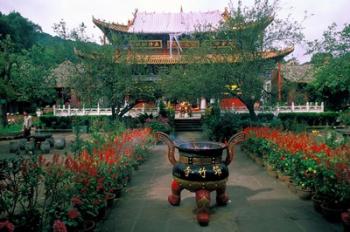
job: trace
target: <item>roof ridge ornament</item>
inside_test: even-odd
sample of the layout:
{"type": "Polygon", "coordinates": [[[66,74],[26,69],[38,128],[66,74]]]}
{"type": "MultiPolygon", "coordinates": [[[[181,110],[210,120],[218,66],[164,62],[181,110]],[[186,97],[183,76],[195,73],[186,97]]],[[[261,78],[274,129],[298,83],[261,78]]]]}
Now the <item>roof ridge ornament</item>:
{"type": "Polygon", "coordinates": [[[225,7],[225,9],[223,13],[221,14],[225,22],[226,21],[228,20],[230,16],[230,12],[228,11],[228,7],[225,7]]]}

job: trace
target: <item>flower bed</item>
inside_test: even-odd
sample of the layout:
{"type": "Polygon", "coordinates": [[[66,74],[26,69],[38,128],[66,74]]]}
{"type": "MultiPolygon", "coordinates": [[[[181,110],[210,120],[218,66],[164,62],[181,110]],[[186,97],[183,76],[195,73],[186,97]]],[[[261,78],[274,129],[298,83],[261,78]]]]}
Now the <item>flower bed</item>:
{"type": "Polygon", "coordinates": [[[130,181],[132,170],[138,167],[144,160],[152,141],[151,130],[147,129],[127,130],[120,134],[109,138],[102,143],[97,140],[91,141],[89,147],[77,155],[54,155],[49,160],[43,156],[27,158],[22,157],[2,163],[0,169],[0,223],[6,223],[7,232],[12,230],[10,224],[14,224],[15,228],[25,227],[25,231],[75,231],[82,230],[89,222],[98,220],[103,217],[108,203],[117,195],[119,190],[130,181]]]}
{"type": "Polygon", "coordinates": [[[336,148],[332,148],[323,143],[316,143],[312,135],[304,134],[297,134],[266,128],[246,128],[245,132],[248,138],[241,147],[249,153],[252,153],[263,158],[267,164],[285,176],[290,176],[293,181],[300,189],[307,190],[314,192],[318,197],[323,199],[323,203],[329,205],[337,205],[343,209],[350,208],[350,168],[349,164],[350,158],[350,144],[344,144],[336,148]]]}

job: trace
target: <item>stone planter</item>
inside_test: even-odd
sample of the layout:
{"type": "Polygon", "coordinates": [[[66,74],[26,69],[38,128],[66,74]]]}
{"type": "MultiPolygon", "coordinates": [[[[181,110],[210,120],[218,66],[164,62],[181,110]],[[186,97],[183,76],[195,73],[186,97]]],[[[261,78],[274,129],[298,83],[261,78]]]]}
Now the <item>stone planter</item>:
{"type": "Polygon", "coordinates": [[[112,208],[114,203],[114,198],[115,200],[116,196],[114,193],[106,192],[105,195],[105,197],[107,208],[112,208]]]}
{"type": "Polygon", "coordinates": [[[291,176],[284,175],[283,173],[278,171],[277,173],[278,175],[278,179],[284,183],[287,184],[290,182],[291,178],[291,176]]]}
{"type": "Polygon", "coordinates": [[[259,165],[263,167],[264,167],[264,160],[260,157],[256,156],[255,158],[255,162],[259,165]]]}
{"type": "Polygon", "coordinates": [[[115,194],[115,198],[120,198],[122,196],[123,186],[124,185],[117,185],[115,189],[114,188],[112,192],[115,194]]]}
{"type": "Polygon", "coordinates": [[[324,201],[325,200],[318,195],[316,194],[314,195],[313,195],[311,199],[312,199],[313,203],[314,210],[319,213],[322,213],[322,210],[321,205],[322,205],[324,201]]]}
{"type": "Polygon", "coordinates": [[[288,184],[288,187],[292,193],[296,193],[296,184],[292,181],[291,180],[288,184]]]}
{"type": "Polygon", "coordinates": [[[350,209],[349,209],[345,212],[341,213],[341,218],[344,230],[344,232],[346,232],[350,231],[350,209]]]}
{"type": "Polygon", "coordinates": [[[45,140],[48,141],[50,145],[51,148],[54,147],[54,138],[52,137],[45,140]]]}
{"type": "Polygon", "coordinates": [[[337,204],[332,204],[324,202],[325,203],[321,204],[321,210],[322,214],[329,222],[336,223],[341,221],[341,214],[344,210],[344,209],[341,205],[337,204]]]}
{"type": "Polygon", "coordinates": [[[267,175],[268,173],[270,177],[271,176],[275,178],[277,178],[277,172],[274,167],[268,164],[266,167],[267,175]]]}
{"type": "Polygon", "coordinates": [[[86,220],[85,222],[84,220],[83,229],[82,231],[85,232],[93,232],[95,230],[96,224],[94,221],[90,220],[86,220]]]}
{"type": "Polygon", "coordinates": [[[300,186],[296,186],[296,193],[300,199],[305,200],[310,200],[312,195],[312,190],[307,188],[304,188],[300,186]]]}
{"type": "Polygon", "coordinates": [[[106,210],[107,210],[106,206],[103,206],[99,208],[98,211],[98,215],[96,217],[97,220],[102,220],[106,215],[106,210]]]}
{"type": "Polygon", "coordinates": [[[50,151],[50,143],[47,141],[43,142],[40,144],[40,149],[43,154],[48,154],[50,151]]]}
{"type": "Polygon", "coordinates": [[[54,148],[56,149],[60,149],[60,150],[64,149],[65,145],[65,139],[63,138],[55,138],[54,141],[54,148]]]}

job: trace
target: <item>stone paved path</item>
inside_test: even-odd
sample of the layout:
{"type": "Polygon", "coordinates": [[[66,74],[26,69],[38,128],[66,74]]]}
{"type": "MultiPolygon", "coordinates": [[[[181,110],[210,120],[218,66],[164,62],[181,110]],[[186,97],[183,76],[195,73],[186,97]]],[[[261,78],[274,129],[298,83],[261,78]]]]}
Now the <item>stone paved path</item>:
{"type": "MultiPolygon", "coordinates": [[[[297,196],[290,192],[286,185],[269,176],[263,168],[254,163],[244,154],[237,149],[237,154],[230,166],[230,173],[227,190],[231,200],[226,207],[216,207],[214,202],[215,198],[212,194],[212,212],[209,227],[200,227],[197,223],[194,212],[195,204],[194,194],[183,190],[181,205],[177,207],[170,206],[167,201],[167,197],[170,192],[171,174],[171,166],[166,157],[166,147],[160,144],[154,148],[154,154],[135,174],[127,191],[97,230],[101,232],[182,232],[202,232],[210,231],[221,232],[232,231],[253,232],[257,231],[270,232],[280,231],[287,232],[301,232],[342,231],[340,224],[330,224],[317,213],[313,209],[311,201],[301,201],[297,196]]],[[[198,134],[188,133],[181,133],[180,138],[184,140],[191,138],[199,139],[198,134]]]]}
{"type": "MultiPolygon", "coordinates": [[[[154,148],[154,153],[145,164],[141,165],[139,170],[134,173],[131,183],[126,190],[127,191],[108,215],[104,222],[98,225],[97,232],[199,232],[213,231],[218,232],[238,231],[243,232],[273,232],[277,231],[304,232],[315,232],[342,231],[340,224],[330,224],[312,209],[312,202],[299,200],[284,184],[267,175],[264,169],[253,162],[237,149],[237,154],[233,162],[230,166],[230,175],[227,189],[231,202],[225,207],[216,207],[214,201],[216,196],[212,195],[211,219],[208,227],[200,227],[197,223],[194,211],[196,205],[193,193],[183,190],[181,205],[177,207],[170,206],[167,201],[167,197],[170,192],[171,174],[172,167],[166,158],[166,146],[160,144],[154,148]]],[[[186,141],[193,140],[201,140],[201,133],[182,133],[178,135],[177,139],[186,141]]],[[[0,141],[0,154],[7,153],[9,141],[0,141]]],[[[74,139],[73,134],[56,134],[53,136],[64,137],[70,142],[74,139]]]]}

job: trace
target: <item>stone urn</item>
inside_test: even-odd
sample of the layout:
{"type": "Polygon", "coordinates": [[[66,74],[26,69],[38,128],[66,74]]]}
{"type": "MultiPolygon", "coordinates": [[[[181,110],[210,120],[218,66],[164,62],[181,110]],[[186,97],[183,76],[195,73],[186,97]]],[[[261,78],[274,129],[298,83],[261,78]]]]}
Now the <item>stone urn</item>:
{"type": "Polygon", "coordinates": [[[50,151],[50,144],[47,140],[43,142],[40,144],[40,149],[43,154],[48,154],[50,151]]]}
{"type": "Polygon", "coordinates": [[[180,204],[181,198],[180,194],[183,189],[186,189],[196,194],[197,210],[197,220],[200,225],[208,225],[209,221],[210,194],[212,191],[216,191],[216,202],[218,206],[226,205],[229,199],[226,193],[226,185],[229,174],[228,166],[231,162],[234,156],[234,145],[244,140],[244,133],[239,133],[231,137],[227,145],[222,143],[212,142],[192,142],[176,144],[171,140],[167,134],[158,131],[156,135],[157,140],[162,141],[168,145],[168,158],[173,167],[172,173],[173,177],[171,185],[171,193],[168,197],[168,200],[171,205],[176,206],[180,204]],[[179,157],[176,161],[175,154],[175,149],[178,149],[179,153],[179,157]],[[224,150],[227,150],[227,155],[224,161],[222,157],[224,150]]]}
{"type": "Polygon", "coordinates": [[[60,150],[64,149],[65,145],[65,139],[63,138],[55,138],[54,141],[54,148],[56,149],[60,149],[60,150]]]}

